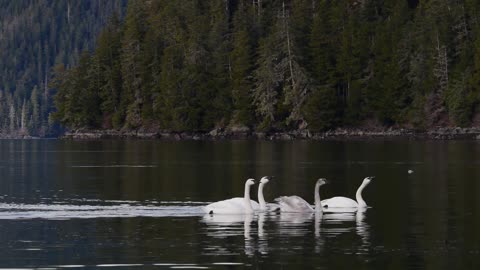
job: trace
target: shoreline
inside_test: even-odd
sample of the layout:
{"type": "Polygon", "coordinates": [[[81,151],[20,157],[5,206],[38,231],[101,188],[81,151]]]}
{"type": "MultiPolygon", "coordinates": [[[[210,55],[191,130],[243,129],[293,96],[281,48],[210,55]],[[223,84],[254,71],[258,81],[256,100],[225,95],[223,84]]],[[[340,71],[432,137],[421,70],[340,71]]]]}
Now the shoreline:
{"type": "Polygon", "coordinates": [[[280,141],[295,140],[338,140],[361,139],[416,139],[439,140],[469,139],[480,140],[480,127],[468,128],[450,127],[452,128],[438,128],[425,131],[421,131],[410,129],[397,129],[373,130],[351,129],[338,129],[330,131],[314,133],[307,130],[301,130],[281,132],[255,132],[247,130],[231,130],[215,129],[209,132],[177,132],[165,131],[151,132],[140,130],[81,130],[69,131],[57,138],[61,139],[82,140],[109,139],[151,139],[181,141],[184,140],[193,140],[197,141],[202,140],[208,141],[245,139],[250,140],[276,140],[280,141]]]}

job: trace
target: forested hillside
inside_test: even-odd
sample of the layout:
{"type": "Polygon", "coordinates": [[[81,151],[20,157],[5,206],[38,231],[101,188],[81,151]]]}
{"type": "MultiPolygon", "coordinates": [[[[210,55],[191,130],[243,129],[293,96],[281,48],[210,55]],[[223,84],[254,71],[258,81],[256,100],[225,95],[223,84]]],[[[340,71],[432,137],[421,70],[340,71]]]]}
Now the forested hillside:
{"type": "Polygon", "coordinates": [[[248,127],[258,131],[276,131],[302,129],[317,131],[338,127],[397,126],[426,129],[438,126],[462,126],[479,125],[480,57],[480,2],[473,0],[431,0],[427,1],[369,0],[166,0],[149,1],[133,0],[128,3],[127,14],[123,22],[113,18],[99,36],[98,45],[92,53],[84,53],[75,68],[56,67],[55,80],[51,85],[59,91],[55,97],[56,112],[53,117],[71,129],[85,128],[148,129],[178,131],[207,131],[213,128],[248,127]]]}
{"type": "Polygon", "coordinates": [[[79,1],[67,0],[46,1],[30,0],[0,0],[0,135],[19,136],[29,135],[42,136],[48,135],[55,131],[51,121],[49,122],[48,117],[53,108],[52,97],[53,93],[48,86],[52,68],[56,64],[62,64],[68,67],[78,62],[79,55],[82,51],[94,49],[97,36],[114,11],[121,15],[126,5],[126,0],[83,0],[79,1]]]}

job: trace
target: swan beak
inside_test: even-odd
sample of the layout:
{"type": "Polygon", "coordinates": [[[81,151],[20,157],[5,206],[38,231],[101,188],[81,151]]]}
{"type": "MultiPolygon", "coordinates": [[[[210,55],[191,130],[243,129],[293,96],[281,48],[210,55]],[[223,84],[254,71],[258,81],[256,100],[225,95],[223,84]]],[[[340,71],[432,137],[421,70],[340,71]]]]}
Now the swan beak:
{"type": "Polygon", "coordinates": [[[375,177],[376,176],[371,176],[370,178],[372,181],[375,177]]]}

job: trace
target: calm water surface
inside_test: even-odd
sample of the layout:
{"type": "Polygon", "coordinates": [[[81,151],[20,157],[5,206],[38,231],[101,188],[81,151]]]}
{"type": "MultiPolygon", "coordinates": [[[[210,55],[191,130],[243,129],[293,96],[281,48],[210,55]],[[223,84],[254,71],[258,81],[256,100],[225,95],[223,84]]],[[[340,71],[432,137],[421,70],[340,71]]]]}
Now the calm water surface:
{"type": "MultiPolygon", "coordinates": [[[[243,141],[221,142],[100,141],[19,140],[0,140],[0,269],[93,269],[104,268],[139,269],[468,269],[480,269],[480,141],[422,141],[264,142],[243,141]],[[244,180],[250,177],[260,179],[264,174],[277,177],[266,186],[265,197],[270,201],[281,195],[299,195],[313,203],[313,187],[319,176],[331,180],[321,191],[322,198],[340,195],[353,197],[364,176],[376,175],[375,180],[365,189],[364,198],[371,207],[366,212],[345,214],[219,215],[214,216],[204,215],[200,207],[210,202],[243,195],[244,180]]],[[[256,187],[251,196],[256,199],[256,187]]]]}

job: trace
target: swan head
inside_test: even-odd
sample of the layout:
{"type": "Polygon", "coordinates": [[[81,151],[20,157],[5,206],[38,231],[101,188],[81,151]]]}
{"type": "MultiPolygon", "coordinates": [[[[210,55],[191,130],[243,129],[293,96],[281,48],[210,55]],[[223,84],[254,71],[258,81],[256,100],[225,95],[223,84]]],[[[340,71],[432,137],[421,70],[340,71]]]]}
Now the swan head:
{"type": "Polygon", "coordinates": [[[255,184],[255,180],[252,178],[251,178],[246,181],[246,185],[251,186],[255,184]]]}
{"type": "Polygon", "coordinates": [[[376,177],[372,176],[368,176],[370,177],[366,177],[363,182],[366,186],[367,185],[376,177]]]}
{"type": "Polygon", "coordinates": [[[318,179],[316,184],[320,186],[327,184],[327,179],[323,178],[320,178],[318,179]]]}
{"type": "Polygon", "coordinates": [[[264,183],[265,184],[269,182],[271,180],[268,178],[272,178],[273,177],[265,176],[261,178],[260,183],[264,183]]]}

